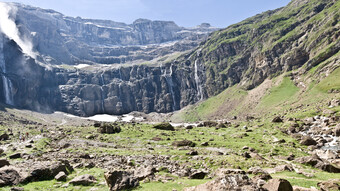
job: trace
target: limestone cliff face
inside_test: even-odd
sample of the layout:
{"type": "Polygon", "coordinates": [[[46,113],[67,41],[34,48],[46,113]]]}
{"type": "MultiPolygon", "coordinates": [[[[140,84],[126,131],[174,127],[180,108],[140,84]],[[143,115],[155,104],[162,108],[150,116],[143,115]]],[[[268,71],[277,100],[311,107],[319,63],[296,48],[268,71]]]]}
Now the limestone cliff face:
{"type": "Polygon", "coordinates": [[[182,107],[196,102],[196,84],[194,83],[194,77],[190,67],[184,67],[179,70],[178,65],[172,64],[168,64],[160,67],[153,67],[141,65],[128,67],[114,68],[107,69],[97,73],[88,72],[79,70],[68,71],[62,70],[56,71],[56,75],[60,78],[64,80],[59,87],[63,103],[58,109],[67,112],[86,116],[101,113],[117,114],[128,113],[132,111],[141,111],[146,113],[153,112],[168,112],[180,109],[182,107]]]}
{"type": "Polygon", "coordinates": [[[22,108],[32,109],[45,112],[62,111],[81,116],[89,116],[101,113],[114,114],[121,114],[128,113],[132,111],[141,111],[146,113],[153,112],[168,112],[177,110],[187,105],[197,102],[200,98],[197,97],[198,91],[198,87],[196,82],[195,69],[188,63],[179,63],[175,61],[159,66],[137,65],[118,67],[114,66],[104,67],[102,66],[93,70],[79,69],[68,69],[60,67],[48,67],[44,65],[22,53],[19,46],[13,41],[2,36],[3,50],[1,56],[7,70],[1,74],[7,78],[0,78],[0,82],[3,93],[0,98],[5,103],[7,94],[12,95],[12,100],[9,104],[22,108]],[[5,88],[3,79],[8,79],[11,83],[11,87],[5,88]]]}
{"type": "Polygon", "coordinates": [[[218,29],[205,25],[200,26],[193,28],[188,28],[180,27],[171,21],[152,21],[145,19],[139,19],[131,24],[128,24],[104,20],[96,20],[68,17],[52,10],[48,10],[27,6],[20,4],[11,4],[16,10],[15,20],[23,35],[32,40],[34,45],[34,49],[44,58],[44,62],[56,65],[64,64],[73,65],[81,63],[92,64],[96,63],[105,64],[124,63],[139,60],[147,61],[168,54],[179,51],[183,51],[191,49],[198,45],[201,40],[207,37],[209,33],[218,29]]]}

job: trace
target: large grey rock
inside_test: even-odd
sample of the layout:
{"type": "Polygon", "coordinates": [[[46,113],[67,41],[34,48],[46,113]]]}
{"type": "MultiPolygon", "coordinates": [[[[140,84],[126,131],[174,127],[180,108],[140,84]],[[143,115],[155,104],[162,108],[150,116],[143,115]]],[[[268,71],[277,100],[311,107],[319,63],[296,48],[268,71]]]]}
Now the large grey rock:
{"type": "Polygon", "coordinates": [[[79,176],[78,176],[72,179],[69,183],[70,184],[75,185],[79,185],[86,186],[96,183],[97,181],[95,177],[92,175],[87,174],[79,176]]]}
{"type": "Polygon", "coordinates": [[[135,169],[134,173],[134,177],[141,181],[142,180],[146,178],[151,178],[153,177],[155,172],[156,172],[156,169],[154,167],[148,166],[150,167],[139,167],[136,169],[135,169]]]}
{"type": "Polygon", "coordinates": [[[56,175],[57,175],[61,172],[68,174],[68,172],[72,172],[73,171],[73,167],[70,165],[68,161],[57,161],[55,162],[48,161],[44,162],[38,162],[33,164],[28,172],[28,176],[26,177],[25,178],[25,182],[40,181],[45,180],[49,180],[54,179],[56,175]]]}
{"type": "Polygon", "coordinates": [[[59,181],[66,181],[67,175],[65,172],[62,171],[58,173],[55,177],[56,180],[59,181]]]}
{"type": "Polygon", "coordinates": [[[109,187],[110,191],[122,190],[126,190],[135,188],[135,187],[139,186],[139,182],[137,178],[132,175],[131,173],[124,171],[113,171],[105,173],[105,179],[109,187]]]}
{"type": "Polygon", "coordinates": [[[263,185],[263,189],[264,188],[271,191],[271,190],[274,191],[293,191],[293,187],[291,186],[290,182],[284,179],[272,179],[267,182],[267,183],[263,185]]]}
{"type": "Polygon", "coordinates": [[[22,177],[21,176],[17,170],[11,167],[4,167],[0,169],[0,187],[6,186],[15,185],[21,182],[22,181],[22,177]]]}
{"type": "Polygon", "coordinates": [[[302,164],[309,165],[327,172],[336,173],[340,173],[340,168],[337,167],[331,164],[327,161],[325,161],[321,159],[316,155],[312,155],[314,156],[309,156],[297,158],[295,161],[300,163],[302,164]]]}
{"type": "Polygon", "coordinates": [[[175,130],[173,126],[169,123],[161,123],[159,124],[158,124],[154,126],[153,127],[153,128],[161,130],[165,130],[174,131],[175,130]]]}
{"type": "Polygon", "coordinates": [[[317,145],[317,143],[312,137],[308,136],[304,136],[300,142],[300,144],[308,146],[313,145],[317,145]]]}
{"type": "Polygon", "coordinates": [[[5,166],[9,166],[10,164],[8,160],[4,159],[0,159],[0,168],[1,168],[5,166]]]}
{"type": "Polygon", "coordinates": [[[320,188],[323,191],[336,190],[340,190],[340,179],[335,179],[337,180],[331,180],[320,182],[317,184],[320,188]]]}

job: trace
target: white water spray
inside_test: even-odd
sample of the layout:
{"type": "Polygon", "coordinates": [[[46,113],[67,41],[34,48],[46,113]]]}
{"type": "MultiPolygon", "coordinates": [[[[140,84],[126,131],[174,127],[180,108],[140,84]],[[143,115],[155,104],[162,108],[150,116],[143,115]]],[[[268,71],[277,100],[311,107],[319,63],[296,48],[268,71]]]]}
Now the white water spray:
{"type": "Polygon", "coordinates": [[[101,79],[101,84],[100,89],[101,87],[101,104],[102,112],[104,113],[105,112],[104,101],[104,91],[103,87],[105,84],[104,80],[103,73],[100,75],[101,79]]]}
{"type": "MultiPolygon", "coordinates": [[[[2,36],[0,36],[0,66],[3,85],[5,99],[5,103],[10,105],[14,105],[12,89],[12,84],[11,80],[7,77],[6,68],[6,66],[3,51],[3,45],[2,36]]],[[[2,35],[1,33],[0,35],[2,35]]]]}
{"type": "Polygon", "coordinates": [[[204,96],[203,98],[203,88],[201,84],[200,79],[198,75],[198,59],[196,59],[194,65],[195,68],[194,71],[195,72],[194,75],[195,80],[197,89],[197,96],[199,101],[203,100],[204,96]]]}
{"type": "Polygon", "coordinates": [[[173,88],[174,84],[173,85],[172,74],[173,74],[172,63],[171,63],[169,71],[169,75],[167,72],[167,70],[165,67],[164,74],[162,68],[161,66],[161,71],[163,74],[162,76],[164,76],[168,85],[170,93],[172,97],[173,106],[172,107],[173,111],[175,111],[177,104],[176,106],[175,96],[173,88]]]}
{"type": "Polygon", "coordinates": [[[29,40],[20,38],[20,34],[15,22],[12,17],[16,14],[17,10],[16,7],[9,5],[11,4],[0,2],[0,30],[10,39],[16,42],[19,47],[21,48],[23,53],[26,54],[35,59],[37,54],[33,52],[33,46],[31,42],[29,40]]]}
{"type": "Polygon", "coordinates": [[[121,67],[119,67],[119,76],[120,80],[124,80],[122,78],[121,70],[121,67]]]}

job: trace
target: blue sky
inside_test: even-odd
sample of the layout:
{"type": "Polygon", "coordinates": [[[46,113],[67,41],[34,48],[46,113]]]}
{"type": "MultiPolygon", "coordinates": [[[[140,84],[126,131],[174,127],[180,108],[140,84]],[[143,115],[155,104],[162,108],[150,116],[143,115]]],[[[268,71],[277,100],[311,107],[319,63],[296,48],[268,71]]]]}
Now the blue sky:
{"type": "Polygon", "coordinates": [[[188,27],[195,26],[203,22],[207,22],[218,27],[226,27],[256,14],[269,10],[275,9],[287,5],[291,0],[15,0],[18,2],[44,8],[53,9],[68,16],[80,16],[84,18],[105,19],[128,23],[129,24],[139,18],[144,18],[154,20],[168,20],[175,21],[178,25],[188,27]]]}

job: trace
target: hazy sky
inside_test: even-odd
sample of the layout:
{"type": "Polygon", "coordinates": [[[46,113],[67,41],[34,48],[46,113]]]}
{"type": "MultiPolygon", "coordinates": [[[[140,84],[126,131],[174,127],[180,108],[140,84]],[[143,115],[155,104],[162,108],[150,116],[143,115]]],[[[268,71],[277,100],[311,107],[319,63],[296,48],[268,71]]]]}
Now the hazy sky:
{"type": "MultiPolygon", "coordinates": [[[[144,18],[154,20],[168,20],[175,21],[178,25],[188,27],[195,26],[203,22],[207,22],[218,27],[226,27],[231,24],[238,22],[244,19],[267,10],[275,9],[287,5],[291,0],[14,0],[14,1],[44,8],[53,9],[68,16],[80,16],[84,18],[105,19],[128,23],[129,24],[139,18],[144,18]]],[[[1,1],[8,1],[6,0],[0,0],[1,1]]]]}

